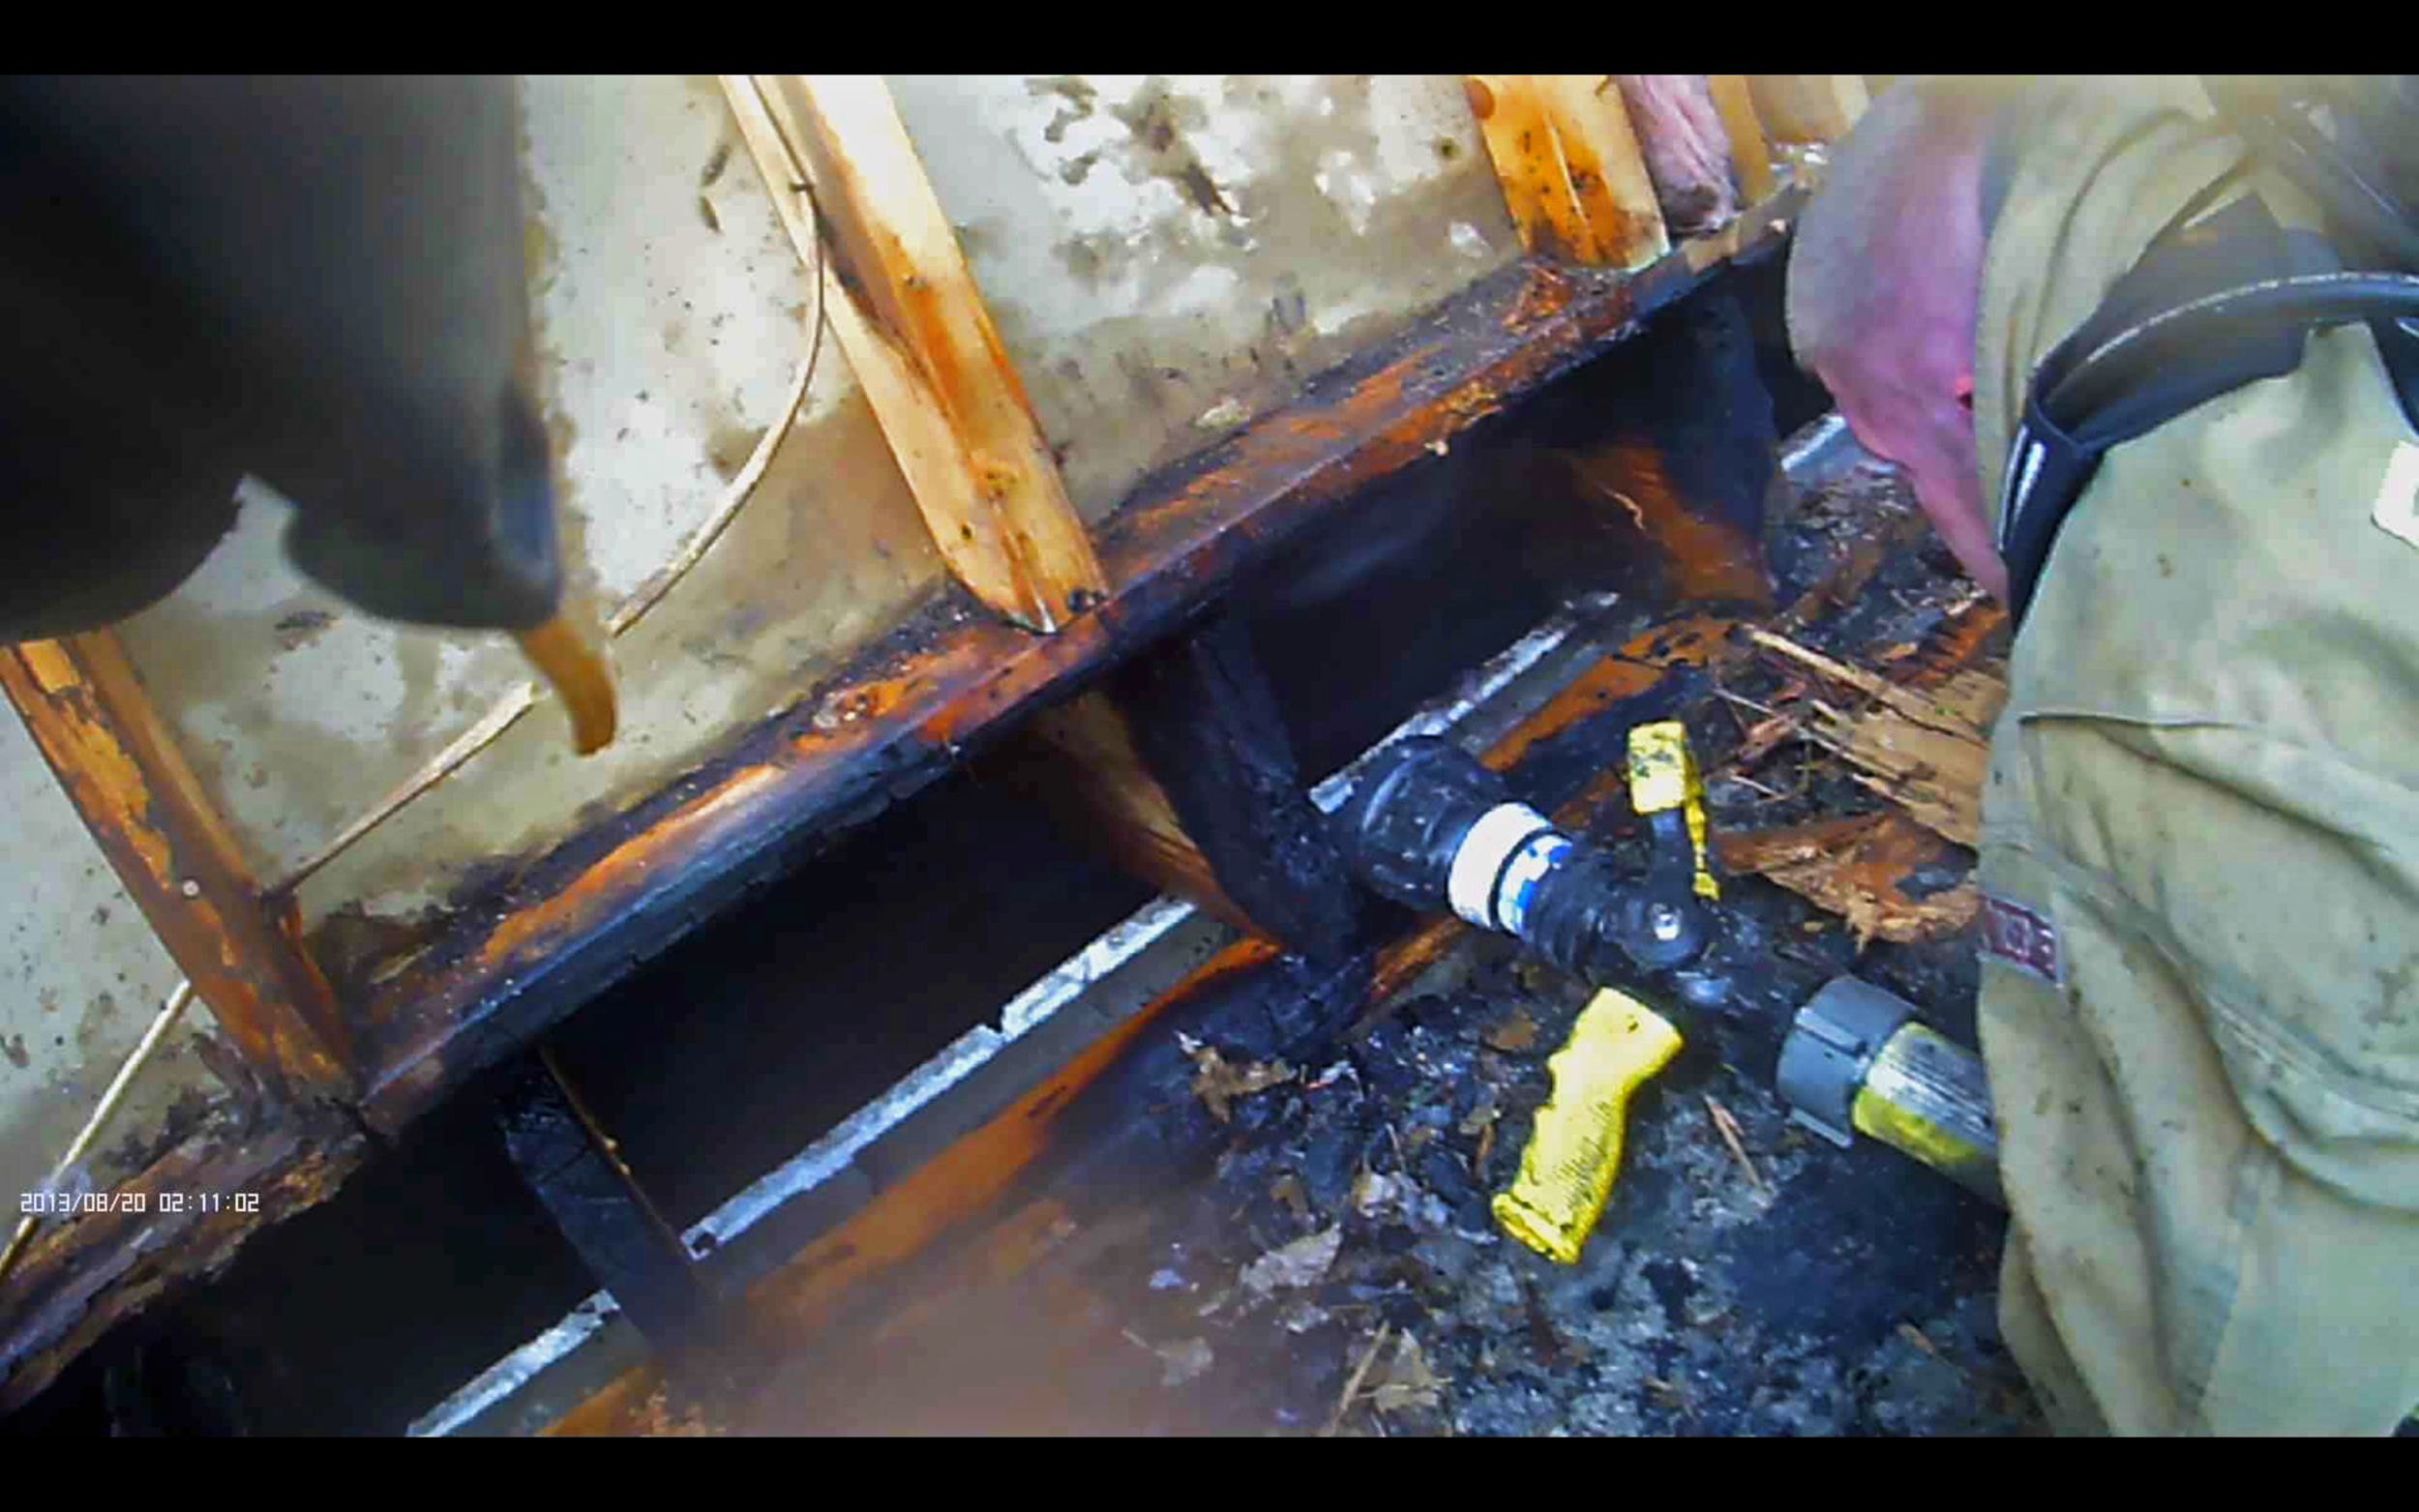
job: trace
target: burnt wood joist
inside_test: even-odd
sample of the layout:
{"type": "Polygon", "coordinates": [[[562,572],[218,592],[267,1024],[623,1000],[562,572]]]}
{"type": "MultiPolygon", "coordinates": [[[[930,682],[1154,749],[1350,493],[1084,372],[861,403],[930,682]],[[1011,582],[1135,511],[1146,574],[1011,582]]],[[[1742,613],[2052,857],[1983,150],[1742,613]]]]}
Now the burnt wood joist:
{"type": "Polygon", "coordinates": [[[171,1287],[210,1279],[227,1267],[253,1232],[325,1201],[370,1154],[370,1143],[331,1110],[288,1111],[259,1127],[218,1129],[189,1140],[117,1189],[112,1206],[44,1232],[11,1275],[5,1308],[0,1310],[0,1415],[15,1411],[46,1388],[71,1362],[171,1287]]]}
{"type": "Polygon", "coordinates": [[[1103,688],[1034,716],[1029,731],[1008,742],[996,770],[1042,801],[1132,874],[1161,891],[1189,900],[1228,924],[1321,961],[1342,960],[1359,944],[1365,914],[1299,766],[1289,732],[1242,620],[1218,613],[1197,632],[1123,667],[1103,688]]]}
{"type": "Polygon", "coordinates": [[[1798,205],[1793,190],[1737,224],[1717,258],[1677,254],[1631,278],[1525,262],[1484,281],[1408,332],[1324,376],[1299,400],[1147,484],[1098,534],[1113,595],[1049,637],[1034,637],[975,611],[961,590],[947,589],[854,667],[740,741],[728,754],[528,867],[512,892],[462,903],[454,928],[403,972],[371,989],[365,1018],[366,1114],[374,1128],[397,1129],[750,889],[939,777],[1024,718],[1087,691],[1134,655],[1183,629],[1199,608],[1326,510],[1607,347],[1726,264],[1775,254],[1798,205]]]}
{"type": "Polygon", "coordinates": [[[680,1235],[660,1212],[624,1160],[611,1133],[601,1125],[550,1052],[543,1050],[523,1056],[496,1094],[495,1117],[505,1151],[526,1186],[545,1207],[597,1283],[646,1339],[668,1370],[693,1391],[717,1396],[740,1386],[749,1373],[747,1351],[728,1311],[697,1266],[680,1235]]]}
{"type": "Polygon", "coordinates": [[[1128,667],[1113,686],[1146,766],[1156,776],[1225,894],[1238,904],[1254,929],[1291,950],[1323,962],[1342,961],[1359,943],[1365,913],[1324,816],[1311,802],[1272,690],[1258,663],[1246,623],[1223,613],[1179,643],[1128,667]]]}

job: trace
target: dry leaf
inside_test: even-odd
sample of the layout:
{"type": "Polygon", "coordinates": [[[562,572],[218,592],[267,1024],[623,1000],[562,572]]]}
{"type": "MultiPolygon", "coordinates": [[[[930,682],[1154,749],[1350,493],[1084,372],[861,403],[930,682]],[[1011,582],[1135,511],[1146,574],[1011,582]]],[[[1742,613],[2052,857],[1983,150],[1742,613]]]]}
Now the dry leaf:
{"type": "Polygon", "coordinates": [[[1724,867],[1736,874],[1755,873],[1846,919],[1861,947],[1877,937],[1903,944],[1943,937],[1967,926],[1976,914],[1980,901],[1971,877],[1956,886],[1919,899],[1906,894],[1899,885],[1921,870],[1953,865],[1958,857],[1947,843],[1901,814],[1884,812],[1752,832],[1733,831],[1717,837],[1714,846],[1724,867]]]}
{"type": "Polygon", "coordinates": [[[1321,1438],[1334,1438],[1348,1413],[1359,1398],[1363,1384],[1389,1332],[1390,1325],[1382,1322],[1356,1369],[1347,1380],[1333,1412],[1322,1431],[1321,1438]]]}
{"type": "Polygon", "coordinates": [[[1893,645],[1879,652],[1875,659],[1879,662],[1888,663],[1898,661],[1913,655],[1919,650],[1919,642],[1907,641],[1893,645]]]}
{"type": "Polygon", "coordinates": [[[1270,1198],[1284,1204],[1299,1221],[1308,1222],[1313,1215],[1303,1188],[1298,1177],[1288,1172],[1277,1178],[1270,1188],[1270,1198]]]}
{"type": "Polygon", "coordinates": [[[1263,1294],[1282,1289],[1297,1289],[1315,1285],[1324,1278],[1340,1252],[1341,1226],[1297,1240],[1261,1257],[1243,1268],[1240,1279],[1244,1286],[1263,1294]]]}
{"type": "Polygon", "coordinates": [[[1485,1044],[1501,1052],[1515,1053],[1526,1052],[1534,1046],[1538,1033],[1536,1023],[1525,1011],[1516,1011],[1485,1033],[1485,1044]]]}
{"type": "Polygon", "coordinates": [[[1231,1122],[1231,1101],[1296,1079],[1297,1072],[1283,1061],[1230,1065],[1216,1049],[1185,1035],[1179,1035],[1180,1045],[1198,1067],[1190,1088],[1217,1122],[1231,1122]]]}
{"type": "Polygon", "coordinates": [[[1501,1114],[1493,1093],[1489,1092],[1457,1125],[1458,1132],[1464,1137],[1472,1137],[1479,1135],[1489,1128],[1501,1114]]]}
{"type": "Polygon", "coordinates": [[[1439,1405],[1441,1389],[1447,1382],[1431,1371],[1415,1336],[1407,1332],[1399,1337],[1393,1355],[1373,1379],[1367,1394],[1377,1412],[1394,1412],[1416,1407],[1432,1408],[1439,1405]]]}
{"type": "Polygon", "coordinates": [[[1940,1358],[1940,1349],[1920,1327],[1911,1323],[1900,1323],[1896,1330],[1900,1337],[1924,1353],[1934,1358],[1940,1358]]]}

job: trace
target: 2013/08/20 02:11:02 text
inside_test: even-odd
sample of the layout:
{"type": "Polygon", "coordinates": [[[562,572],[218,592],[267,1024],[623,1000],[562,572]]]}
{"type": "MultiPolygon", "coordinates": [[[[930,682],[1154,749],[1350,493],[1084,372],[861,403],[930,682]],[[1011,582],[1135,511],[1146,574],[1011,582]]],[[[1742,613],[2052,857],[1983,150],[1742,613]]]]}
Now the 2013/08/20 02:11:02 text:
{"type": "Polygon", "coordinates": [[[91,1192],[44,1192],[21,1194],[19,1211],[22,1215],[56,1218],[109,1211],[212,1215],[220,1213],[257,1214],[260,1210],[260,1194],[206,1192],[195,1193],[91,1192]]]}

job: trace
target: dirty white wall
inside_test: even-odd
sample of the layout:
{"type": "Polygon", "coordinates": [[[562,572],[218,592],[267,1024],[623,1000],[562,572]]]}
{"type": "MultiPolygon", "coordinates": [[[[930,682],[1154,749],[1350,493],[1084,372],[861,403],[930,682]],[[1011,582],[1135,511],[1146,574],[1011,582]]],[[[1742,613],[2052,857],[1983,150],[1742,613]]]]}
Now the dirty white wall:
{"type": "MultiPolygon", "coordinates": [[[[1140,479],[1298,394],[1306,379],[1517,256],[1518,246],[1454,76],[900,76],[889,82],[1087,519],[1106,517],[1140,479]]],[[[526,86],[530,266],[549,371],[551,422],[569,489],[563,519],[576,574],[608,608],[653,573],[708,516],[787,399],[804,357],[811,290],[709,76],[531,77],[526,86]]],[[[620,739],[599,757],[576,759],[552,698],[453,779],[363,841],[301,890],[307,922],[354,908],[403,918],[438,902],[474,867],[544,849],[601,813],[651,791],[783,703],[890,625],[941,578],[942,568],[836,341],[828,341],[780,457],[721,543],[614,651],[624,705],[620,739]]],[[[275,880],[415,771],[527,674],[498,638],[393,628],[358,616],[292,573],[276,548],[285,505],[260,495],[194,580],[122,630],[134,663],[263,877],[275,880]]],[[[81,1016],[106,993],[130,1020],[173,983],[129,906],[96,926],[100,882],[65,883],[78,867],[19,803],[6,817],[12,913],[43,960],[90,957],[23,981],[81,1016]]],[[[0,1138],[32,1085],[56,1086],[66,1061],[18,1066],[0,1064],[0,1138]]],[[[0,780],[18,792],[51,780],[15,731],[0,751],[0,780]]],[[[58,1035],[8,1020],[29,1051],[58,1035]]]]}
{"type": "Polygon", "coordinates": [[[1185,75],[992,76],[893,75],[890,86],[1050,438],[1064,449],[1062,470],[1086,519],[1106,516],[1149,468],[1185,456],[1299,392],[1300,382],[1518,255],[1518,245],[1457,75],[1185,75]]]}

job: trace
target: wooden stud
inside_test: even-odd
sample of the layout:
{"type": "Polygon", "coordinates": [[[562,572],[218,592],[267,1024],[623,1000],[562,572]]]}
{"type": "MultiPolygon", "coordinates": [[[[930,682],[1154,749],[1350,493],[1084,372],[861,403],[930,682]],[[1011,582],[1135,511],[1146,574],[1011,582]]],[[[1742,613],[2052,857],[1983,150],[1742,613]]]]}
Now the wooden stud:
{"type": "Polygon", "coordinates": [[[1598,255],[1594,236],[1572,192],[1568,172],[1540,98],[1528,75],[1467,75],[1465,93],[1482,133],[1514,225],[1528,253],[1592,264],[1598,255]]]}
{"type": "Polygon", "coordinates": [[[1772,140],[1795,144],[1829,143],[1845,136],[1869,104],[1869,94],[1863,75],[1748,75],[1750,91],[1759,119],[1772,140]]]}
{"type": "Polygon", "coordinates": [[[1728,137],[1742,203],[1748,206],[1760,204],[1775,192],[1776,182],[1769,143],[1746,75],[1707,75],[1711,91],[1728,137]]]}
{"type": "Polygon", "coordinates": [[[1609,75],[1534,75],[1569,174],[1572,188],[1595,234],[1598,263],[1629,272],[1643,267],[1669,252],[1669,236],[1644,154],[1622,93],[1609,75]]]}
{"type": "Polygon", "coordinates": [[[171,957],[247,1060],[269,1083],[343,1098],[353,1090],[347,1037],[332,993],[302,939],[292,904],[272,911],[226,826],[149,699],[114,634],[104,632],[0,648],[0,681],[87,826],[171,957]]]}
{"type": "Polygon", "coordinates": [[[1528,252],[1576,263],[1635,270],[1669,251],[1668,237],[1635,133],[1611,75],[1466,75],[1466,96],[1481,128],[1512,218],[1528,252]]]}
{"type": "Polygon", "coordinates": [[[1107,578],[1059,473],[1051,449],[886,87],[879,75],[726,75],[723,90],[802,260],[823,269],[832,324],[944,559],[978,600],[1029,630],[1053,632],[1107,595],[1107,578]]]}

